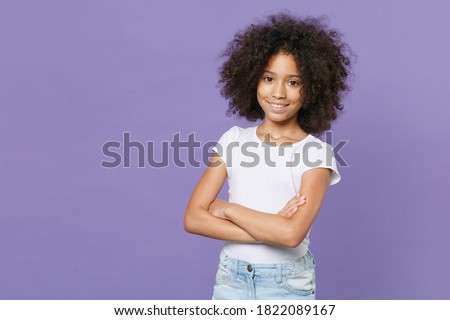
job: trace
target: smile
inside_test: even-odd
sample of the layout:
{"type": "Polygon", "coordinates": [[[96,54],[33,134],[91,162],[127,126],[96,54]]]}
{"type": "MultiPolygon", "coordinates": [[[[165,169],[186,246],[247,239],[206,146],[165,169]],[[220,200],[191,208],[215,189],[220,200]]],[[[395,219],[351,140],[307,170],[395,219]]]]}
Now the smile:
{"type": "Polygon", "coordinates": [[[282,108],[287,106],[288,105],[276,104],[270,103],[271,106],[275,108],[282,108]]]}
{"type": "Polygon", "coordinates": [[[287,106],[290,104],[280,104],[272,103],[268,102],[268,103],[270,106],[272,110],[277,111],[282,111],[287,108],[287,106]]]}

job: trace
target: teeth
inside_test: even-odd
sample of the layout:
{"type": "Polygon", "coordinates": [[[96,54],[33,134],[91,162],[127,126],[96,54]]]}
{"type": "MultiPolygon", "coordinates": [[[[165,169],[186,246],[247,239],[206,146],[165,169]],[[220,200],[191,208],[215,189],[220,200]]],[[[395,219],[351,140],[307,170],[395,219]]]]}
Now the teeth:
{"type": "Polygon", "coordinates": [[[278,104],[274,104],[270,103],[271,106],[275,108],[282,108],[286,106],[284,105],[278,104]]]}

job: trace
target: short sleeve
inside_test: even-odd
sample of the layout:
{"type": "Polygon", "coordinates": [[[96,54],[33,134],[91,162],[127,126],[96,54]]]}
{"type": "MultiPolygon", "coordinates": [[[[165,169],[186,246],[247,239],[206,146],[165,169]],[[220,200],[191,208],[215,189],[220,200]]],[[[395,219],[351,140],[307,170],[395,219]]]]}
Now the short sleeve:
{"type": "Polygon", "coordinates": [[[331,145],[317,139],[312,141],[308,142],[303,151],[304,152],[302,164],[303,166],[303,173],[311,169],[318,168],[327,168],[332,170],[332,172],[329,185],[333,185],[337,183],[341,180],[341,176],[338,171],[335,157],[333,149],[331,145]]]}
{"type": "Polygon", "coordinates": [[[228,168],[227,160],[232,156],[230,155],[228,151],[231,151],[231,147],[230,149],[229,146],[232,142],[237,140],[237,136],[240,128],[237,126],[233,126],[228,130],[224,133],[222,135],[216,145],[211,148],[214,152],[217,152],[222,159],[222,160],[228,168]]]}

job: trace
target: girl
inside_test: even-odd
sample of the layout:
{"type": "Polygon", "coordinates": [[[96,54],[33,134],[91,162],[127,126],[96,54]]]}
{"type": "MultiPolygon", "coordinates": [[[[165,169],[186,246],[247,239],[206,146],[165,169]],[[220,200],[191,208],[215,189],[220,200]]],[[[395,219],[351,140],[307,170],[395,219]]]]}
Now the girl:
{"type": "Polygon", "coordinates": [[[339,32],[328,29],[318,18],[299,19],[286,14],[277,14],[236,34],[222,56],[227,58],[220,71],[221,94],[230,101],[228,113],[238,114],[250,121],[263,120],[258,126],[243,128],[235,126],[224,133],[215,147],[211,162],[195,188],[186,209],[185,228],[188,232],[226,241],[222,249],[212,299],[315,299],[315,261],[309,249],[309,231],[324,199],[328,186],[337,183],[340,179],[331,147],[314,136],[326,131],[341,109],[341,94],[349,89],[346,83],[350,62],[346,54],[348,47],[341,42],[339,32]],[[227,177],[229,188],[229,202],[216,198],[227,177]]]}

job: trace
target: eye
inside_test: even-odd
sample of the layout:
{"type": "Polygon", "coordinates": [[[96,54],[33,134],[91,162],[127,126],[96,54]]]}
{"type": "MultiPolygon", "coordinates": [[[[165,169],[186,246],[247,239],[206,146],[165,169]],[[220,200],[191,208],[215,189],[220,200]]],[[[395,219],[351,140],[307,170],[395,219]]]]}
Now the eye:
{"type": "Polygon", "coordinates": [[[263,80],[267,82],[269,82],[273,81],[273,78],[268,76],[266,77],[264,77],[263,80]]]}
{"type": "Polygon", "coordinates": [[[291,80],[292,81],[288,81],[289,85],[293,86],[297,86],[301,84],[297,81],[291,80]]]}

